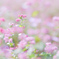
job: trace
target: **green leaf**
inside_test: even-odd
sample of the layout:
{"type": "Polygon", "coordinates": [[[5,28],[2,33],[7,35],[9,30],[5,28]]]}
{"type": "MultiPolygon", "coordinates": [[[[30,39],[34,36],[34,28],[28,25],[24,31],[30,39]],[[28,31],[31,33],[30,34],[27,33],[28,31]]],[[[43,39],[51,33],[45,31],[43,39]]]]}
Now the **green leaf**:
{"type": "Polygon", "coordinates": [[[35,54],[32,54],[28,57],[32,58],[35,57],[35,54]]]}
{"type": "Polygon", "coordinates": [[[23,51],[26,51],[28,49],[24,48],[23,51]]]}
{"type": "Polygon", "coordinates": [[[19,27],[24,27],[21,25],[19,25],[19,27]]]}
{"type": "Polygon", "coordinates": [[[38,42],[40,41],[40,38],[37,36],[35,36],[35,41],[38,42]]]}
{"type": "Polygon", "coordinates": [[[22,17],[18,17],[21,19],[22,19],[22,17]]]}
{"type": "Polygon", "coordinates": [[[39,13],[39,11],[34,11],[32,14],[33,17],[37,16],[39,13]]]}
{"type": "Polygon", "coordinates": [[[13,45],[13,43],[7,43],[11,48],[13,45]]]}

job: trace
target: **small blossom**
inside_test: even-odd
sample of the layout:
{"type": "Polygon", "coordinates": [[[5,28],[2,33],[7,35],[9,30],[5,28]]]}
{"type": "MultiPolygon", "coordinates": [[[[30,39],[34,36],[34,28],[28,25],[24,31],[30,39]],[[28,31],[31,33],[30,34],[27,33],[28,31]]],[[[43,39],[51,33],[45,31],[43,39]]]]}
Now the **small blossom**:
{"type": "Polygon", "coordinates": [[[57,47],[50,43],[46,43],[45,51],[48,53],[51,53],[55,51],[56,49],[57,51],[57,47]]]}
{"type": "Polygon", "coordinates": [[[16,19],[16,22],[18,22],[22,19],[16,19]]]}
{"type": "Polygon", "coordinates": [[[59,17],[56,16],[54,17],[53,18],[54,21],[59,21],[59,17]]]}
{"type": "Polygon", "coordinates": [[[18,45],[20,48],[24,48],[26,46],[27,42],[23,40],[21,41],[20,41],[18,45]]]}
{"type": "Polygon", "coordinates": [[[20,15],[17,17],[21,17],[25,18],[27,16],[25,15],[20,15]]]}
{"type": "Polygon", "coordinates": [[[4,23],[5,19],[4,18],[0,18],[0,21],[3,21],[4,23]]]}

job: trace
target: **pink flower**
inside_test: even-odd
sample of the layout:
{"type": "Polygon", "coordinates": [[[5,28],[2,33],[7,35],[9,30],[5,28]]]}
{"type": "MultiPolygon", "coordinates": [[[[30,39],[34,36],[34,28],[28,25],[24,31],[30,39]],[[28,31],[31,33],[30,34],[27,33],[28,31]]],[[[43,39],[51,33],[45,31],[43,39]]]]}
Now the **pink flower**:
{"type": "Polygon", "coordinates": [[[9,23],[10,26],[13,26],[15,24],[13,23],[9,23]]]}
{"type": "Polygon", "coordinates": [[[54,21],[59,21],[59,17],[56,16],[54,17],[53,18],[54,21]]]}
{"type": "Polygon", "coordinates": [[[8,42],[9,38],[7,37],[4,38],[4,39],[6,43],[8,42]]]}
{"type": "Polygon", "coordinates": [[[16,22],[18,22],[22,19],[16,19],[16,22]]]}
{"type": "Polygon", "coordinates": [[[24,29],[21,27],[16,26],[11,29],[12,32],[23,33],[23,31],[24,29]],[[17,28],[17,29],[16,28],[17,28]],[[15,30],[16,29],[16,30],[15,30]]]}
{"type": "Polygon", "coordinates": [[[4,29],[2,28],[0,28],[0,32],[3,33],[4,33],[4,29]]]}
{"type": "Polygon", "coordinates": [[[24,40],[23,40],[19,42],[18,47],[23,48],[26,46],[27,42],[24,40]]]}
{"type": "Polygon", "coordinates": [[[49,35],[45,35],[43,38],[44,42],[48,42],[52,40],[51,36],[49,35]]]}
{"type": "Polygon", "coordinates": [[[35,40],[34,37],[26,37],[26,39],[25,40],[29,42],[31,44],[35,44],[35,40]]]}
{"type": "Polygon", "coordinates": [[[12,42],[13,39],[11,37],[8,42],[12,42]]]}
{"type": "Polygon", "coordinates": [[[35,40],[34,37],[28,37],[24,40],[28,41],[32,41],[35,40]]]}
{"type": "Polygon", "coordinates": [[[4,23],[5,19],[4,18],[0,18],[0,21],[3,21],[4,23]]]}
{"type": "Polygon", "coordinates": [[[24,34],[19,34],[18,38],[20,39],[18,40],[24,39],[29,36],[24,34]]]}
{"type": "Polygon", "coordinates": [[[35,41],[34,40],[29,42],[32,44],[35,44],[35,41]]]}
{"type": "Polygon", "coordinates": [[[48,53],[51,53],[55,51],[56,49],[57,51],[57,47],[50,43],[46,43],[45,51],[48,53]]]}
{"type": "Polygon", "coordinates": [[[25,18],[27,16],[25,15],[20,15],[17,17],[21,17],[25,18]]]}
{"type": "Polygon", "coordinates": [[[18,56],[19,59],[28,59],[26,53],[20,53],[18,56]]]}

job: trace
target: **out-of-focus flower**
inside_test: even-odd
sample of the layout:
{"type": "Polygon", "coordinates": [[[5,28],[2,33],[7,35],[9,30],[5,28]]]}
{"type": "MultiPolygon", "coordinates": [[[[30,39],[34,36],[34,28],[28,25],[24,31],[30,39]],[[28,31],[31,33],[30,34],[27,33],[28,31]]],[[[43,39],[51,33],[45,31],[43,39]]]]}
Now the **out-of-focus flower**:
{"type": "Polygon", "coordinates": [[[53,18],[54,21],[59,21],[59,17],[56,16],[54,17],[53,18]]]}
{"type": "Polygon", "coordinates": [[[18,55],[18,58],[21,59],[28,59],[26,53],[22,53],[18,55]]]}
{"type": "Polygon", "coordinates": [[[46,43],[45,51],[48,53],[51,53],[55,51],[56,49],[57,51],[57,47],[50,43],[46,43]]]}
{"type": "Polygon", "coordinates": [[[0,18],[0,21],[3,21],[4,23],[5,19],[4,18],[0,18]]]}
{"type": "Polygon", "coordinates": [[[19,42],[18,47],[20,48],[24,48],[27,44],[28,43],[24,40],[23,40],[19,42]]]}
{"type": "Polygon", "coordinates": [[[18,22],[22,19],[16,19],[16,22],[18,22]]]}

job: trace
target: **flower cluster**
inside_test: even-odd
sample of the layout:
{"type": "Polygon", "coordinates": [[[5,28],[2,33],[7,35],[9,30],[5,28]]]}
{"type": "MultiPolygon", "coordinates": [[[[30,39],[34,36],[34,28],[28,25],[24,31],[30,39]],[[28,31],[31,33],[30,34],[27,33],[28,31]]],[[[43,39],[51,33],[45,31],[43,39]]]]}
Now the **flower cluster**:
{"type": "Polygon", "coordinates": [[[20,16],[18,20],[17,18],[15,21],[15,23],[11,23],[10,27],[6,28],[7,29],[0,27],[0,33],[4,36],[1,38],[5,41],[3,42],[7,45],[3,45],[3,48],[1,45],[0,49],[1,47],[0,51],[1,49],[0,53],[4,53],[5,58],[13,58],[26,59],[30,57],[27,57],[27,54],[29,47],[33,45],[34,43],[35,45],[35,38],[30,36],[30,37],[24,33],[24,28],[25,30],[24,25],[23,27],[20,23],[20,21],[23,21],[24,19],[23,18],[27,16],[21,15],[20,16]],[[16,51],[16,54],[17,52],[17,57],[14,53],[15,50],[19,49],[17,50],[19,50],[18,52],[16,51]],[[20,50],[22,51],[20,54],[20,50]],[[19,20],[20,18],[20,20],[19,22],[19,20]],[[21,26],[21,27],[20,28],[20,26],[21,26]],[[5,46],[5,47],[4,48],[4,46],[5,46]],[[9,56],[9,54],[10,54],[10,55],[9,56]]]}
{"type": "Polygon", "coordinates": [[[59,4],[58,0],[53,1],[55,0],[11,0],[13,1],[9,0],[1,0],[0,3],[0,59],[59,59],[59,15],[58,10],[59,10],[58,6],[59,8],[59,4]]]}

